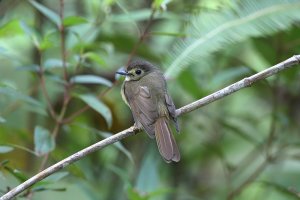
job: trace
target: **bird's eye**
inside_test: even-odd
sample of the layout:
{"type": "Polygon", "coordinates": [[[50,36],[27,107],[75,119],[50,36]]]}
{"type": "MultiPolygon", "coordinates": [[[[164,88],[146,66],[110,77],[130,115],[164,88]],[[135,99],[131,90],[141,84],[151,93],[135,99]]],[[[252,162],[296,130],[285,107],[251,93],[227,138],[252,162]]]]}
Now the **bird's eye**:
{"type": "Polygon", "coordinates": [[[138,75],[140,75],[142,71],[138,69],[139,70],[137,70],[134,72],[138,75]]]}

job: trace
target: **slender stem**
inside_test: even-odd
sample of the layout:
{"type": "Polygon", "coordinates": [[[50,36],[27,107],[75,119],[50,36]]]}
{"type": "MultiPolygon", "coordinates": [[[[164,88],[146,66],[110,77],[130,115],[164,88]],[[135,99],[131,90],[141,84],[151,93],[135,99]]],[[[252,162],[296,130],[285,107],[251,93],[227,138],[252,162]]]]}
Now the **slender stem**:
{"type": "Polygon", "coordinates": [[[41,89],[44,96],[46,100],[47,106],[50,114],[53,119],[56,120],[57,118],[56,113],[52,104],[46,87],[46,83],[45,78],[44,71],[42,63],[42,55],[40,50],[38,50],[38,55],[40,59],[39,60],[39,70],[38,74],[40,81],[41,85],[41,89]]]}
{"type": "MultiPolygon", "coordinates": [[[[72,122],[75,118],[84,112],[90,109],[91,108],[87,105],[85,105],[85,106],[73,113],[68,117],[64,119],[63,119],[61,123],[63,124],[67,124],[72,122]]],[[[104,96],[116,85],[117,81],[114,81],[112,86],[108,88],[98,95],[99,100],[100,99],[104,96]]]]}
{"type": "Polygon", "coordinates": [[[62,62],[64,73],[64,79],[67,83],[68,82],[68,78],[66,62],[66,55],[65,38],[65,28],[63,24],[64,14],[64,0],[60,0],[60,9],[59,14],[61,23],[59,27],[60,34],[61,48],[61,52],[62,62]]]}
{"type": "Polygon", "coordinates": [[[143,42],[147,36],[151,25],[154,19],[154,14],[156,13],[156,9],[152,9],[152,11],[150,15],[149,20],[148,20],[144,30],[140,37],[139,38],[138,42],[135,45],[129,56],[128,60],[127,65],[128,66],[132,59],[134,55],[135,55],[138,48],[143,42]]]}
{"type": "MultiPolygon", "coordinates": [[[[63,105],[60,112],[59,116],[56,115],[56,112],[54,118],[56,122],[55,127],[52,132],[53,137],[56,138],[60,128],[61,122],[64,117],[70,98],[69,95],[69,90],[67,70],[66,61],[65,37],[65,31],[63,23],[62,24],[64,17],[64,0],[60,0],[60,9],[59,14],[61,22],[59,29],[60,33],[61,45],[61,53],[63,68],[64,70],[63,75],[66,82],[66,84],[64,88],[64,98],[63,105]]],[[[46,98],[49,105],[50,104],[51,106],[51,102],[47,92],[45,84],[44,73],[41,73],[41,84],[46,98]]],[[[49,153],[47,153],[44,157],[44,158],[41,164],[39,171],[42,171],[45,167],[49,158],[49,153]]],[[[53,110],[52,112],[54,112],[53,108],[49,111],[53,110]]],[[[40,57],[41,59],[41,54],[40,57]]]]}
{"type": "Polygon", "coordinates": [[[44,156],[39,169],[38,171],[41,172],[45,167],[47,163],[49,157],[49,153],[48,153],[45,155],[44,156]]]}
{"type": "MultiPolygon", "coordinates": [[[[61,23],[59,27],[61,43],[61,53],[63,69],[63,76],[66,83],[65,82],[64,89],[64,94],[63,105],[60,112],[59,116],[55,113],[51,103],[51,101],[47,92],[44,75],[44,72],[42,66],[42,62],[40,62],[40,77],[42,88],[43,93],[46,98],[51,115],[55,121],[55,126],[52,132],[52,136],[53,136],[55,140],[59,132],[61,125],[61,123],[65,115],[70,99],[69,91],[70,87],[68,80],[67,68],[66,63],[66,57],[65,36],[65,29],[63,23],[62,24],[64,17],[64,0],[60,0],[60,10],[59,14],[61,23]]],[[[49,152],[44,155],[38,171],[40,172],[45,169],[46,166],[50,155],[50,153],[49,152]]],[[[33,191],[29,190],[27,195],[28,199],[32,199],[33,195],[33,191]]],[[[42,59],[41,54],[39,54],[40,60],[42,59]]]]}
{"type": "MultiPolygon", "coordinates": [[[[1,197],[0,196],[0,200],[8,200],[13,198],[34,184],[41,180],[73,163],[83,158],[89,154],[96,151],[101,149],[109,145],[140,132],[140,130],[134,127],[131,127],[127,129],[113,135],[88,147],[76,153],[53,165],[32,177],[26,181],[11,190],[1,197]]],[[[300,63],[300,55],[296,55],[276,65],[254,75],[237,82],[216,92],[201,99],[191,103],[187,105],[176,110],[177,116],[183,115],[215,101],[231,94],[241,89],[245,88],[258,81],[266,78],[278,73],[283,70],[290,68],[290,67],[300,63]]],[[[248,182],[259,175],[261,171],[265,169],[265,165],[264,163],[258,168],[257,168],[256,172],[245,181],[240,187],[244,187],[248,182]]]]}
{"type": "Polygon", "coordinates": [[[87,105],[85,105],[85,106],[73,113],[68,117],[61,122],[65,124],[71,123],[77,116],[78,116],[86,111],[90,109],[91,108],[87,105]]]}

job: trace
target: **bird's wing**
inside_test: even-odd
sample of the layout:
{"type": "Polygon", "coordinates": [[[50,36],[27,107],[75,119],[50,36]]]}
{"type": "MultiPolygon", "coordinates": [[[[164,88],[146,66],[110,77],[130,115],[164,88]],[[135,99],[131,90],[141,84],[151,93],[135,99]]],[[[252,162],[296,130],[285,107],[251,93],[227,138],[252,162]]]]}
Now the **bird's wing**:
{"type": "Polygon", "coordinates": [[[139,86],[139,90],[129,103],[136,123],[140,122],[147,133],[152,139],[155,135],[154,126],[155,121],[158,117],[158,113],[156,104],[156,100],[154,96],[152,96],[150,91],[148,87],[146,86],[139,86]]]}
{"type": "Polygon", "coordinates": [[[175,106],[171,97],[166,93],[165,95],[165,99],[167,107],[168,110],[171,117],[175,124],[176,130],[178,133],[179,131],[179,127],[177,121],[176,114],[176,110],[175,106]]]}

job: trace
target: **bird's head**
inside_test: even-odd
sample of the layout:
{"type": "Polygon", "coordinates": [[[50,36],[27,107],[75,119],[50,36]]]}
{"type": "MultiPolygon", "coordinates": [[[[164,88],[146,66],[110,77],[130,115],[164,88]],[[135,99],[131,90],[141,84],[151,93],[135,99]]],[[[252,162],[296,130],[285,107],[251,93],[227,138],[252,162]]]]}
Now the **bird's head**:
{"type": "Polygon", "coordinates": [[[115,73],[126,76],[126,81],[135,81],[139,80],[146,75],[157,69],[155,66],[148,62],[143,60],[138,60],[131,62],[125,70],[121,71],[118,71],[115,73]]]}

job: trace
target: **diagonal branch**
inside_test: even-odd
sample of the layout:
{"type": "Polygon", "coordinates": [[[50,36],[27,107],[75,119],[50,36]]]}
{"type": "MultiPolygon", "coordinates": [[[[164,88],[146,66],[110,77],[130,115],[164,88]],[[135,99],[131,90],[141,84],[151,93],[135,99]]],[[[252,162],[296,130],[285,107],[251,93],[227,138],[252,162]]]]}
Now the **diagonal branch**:
{"type": "MultiPolygon", "coordinates": [[[[13,198],[34,184],[52,174],[81,159],[91,153],[101,149],[109,145],[140,132],[141,131],[133,127],[131,127],[118,133],[94,144],[76,153],[53,165],[41,172],[37,174],[8,192],[0,198],[0,200],[8,200],[13,198]]],[[[250,86],[257,81],[262,80],[273,75],[278,73],[283,70],[287,69],[297,64],[300,64],[300,55],[296,55],[280,63],[258,73],[249,77],[243,79],[220,90],[203,98],[191,103],[176,110],[177,117],[183,115],[215,101],[231,94],[239,90],[250,86]]]]}

